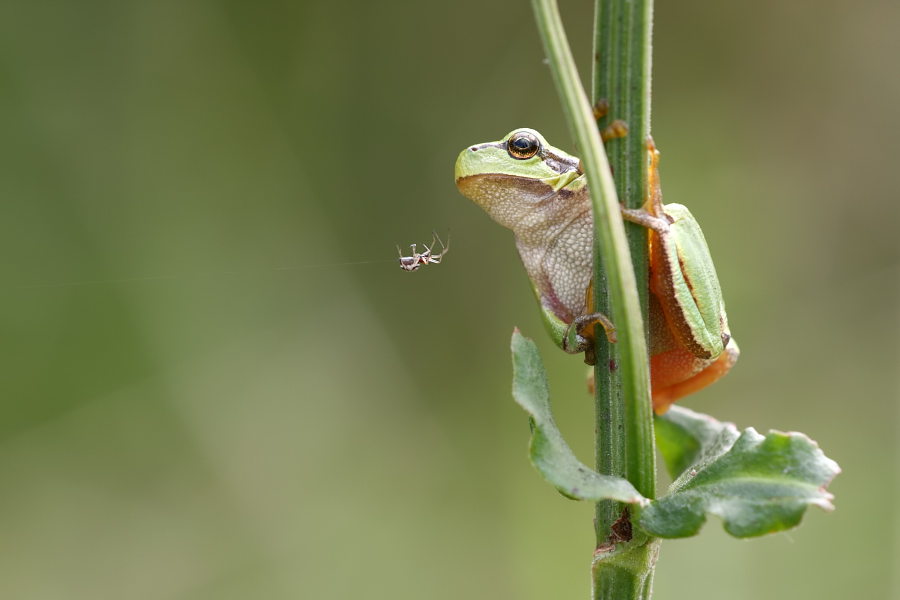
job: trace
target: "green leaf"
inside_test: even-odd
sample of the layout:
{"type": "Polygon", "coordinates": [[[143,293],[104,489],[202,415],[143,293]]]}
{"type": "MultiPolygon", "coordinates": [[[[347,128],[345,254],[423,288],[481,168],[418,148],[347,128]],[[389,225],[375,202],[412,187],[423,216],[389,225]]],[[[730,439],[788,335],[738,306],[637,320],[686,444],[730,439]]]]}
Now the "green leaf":
{"type": "Polygon", "coordinates": [[[788,529],[798,525],[808,506],[815,505],[830,511],[832,495],[824,489],[840,471],[837,464],[826,456],[805,434],[771,431],[764,437],[750,427],[738,436],[733,425],[720,423],[707,416],[674,407],[668,415],[659,419],[666,452],[665,456],[671,472],[686,468],[672,485],[668,495],[652,503],[643,510],[638,521],[639,526],[650,534],[666,538],[688,537],[698,532],[710,514],[721,516],[726,532],[738,538],[752,537],[788,529]],[[680,451],[673,446],[680,441],[685,443],[680,451]]]}
{"type": "Polygon", "coordinates": [[[719,421],[709,416],[673,405],[665,414],[655,416],[655,430],[657,443],[672,480],[676,479],[689,468],[700,462],[707,462],[722,454],[731,448],[740,435],[734,424],[719,421]]]}
{"type": "Polygon", "coordinates": [[[549,390],[546,374],[539,352],[535,344],[516,329],[513,334],[511,343],[514,369],[513,386],[513,398],[531,415],[532,435],[530,446],[530,460],[548,482],[555,486],[560,493],[571,499],[593,501],[608,499],[629,503],[641,503],[645,501],[630,482],[622,478],[599,474],[579,461],[565,442],[552,417],[549,390]]]}

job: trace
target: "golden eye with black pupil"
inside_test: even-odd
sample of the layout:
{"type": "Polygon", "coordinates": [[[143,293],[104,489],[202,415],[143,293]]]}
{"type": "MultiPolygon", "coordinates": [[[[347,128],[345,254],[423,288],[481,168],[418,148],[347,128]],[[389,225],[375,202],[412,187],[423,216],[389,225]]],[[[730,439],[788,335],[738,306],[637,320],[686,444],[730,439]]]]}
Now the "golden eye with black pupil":
{"type": "Polygon", "coordinates": [[[536,136],[527,132],[521,132],[513,135],[507,142],[507,149],[510,156],[515,159],[522,160],[531,158],[537,154],[540,149],[540,143],[536,136]]]}

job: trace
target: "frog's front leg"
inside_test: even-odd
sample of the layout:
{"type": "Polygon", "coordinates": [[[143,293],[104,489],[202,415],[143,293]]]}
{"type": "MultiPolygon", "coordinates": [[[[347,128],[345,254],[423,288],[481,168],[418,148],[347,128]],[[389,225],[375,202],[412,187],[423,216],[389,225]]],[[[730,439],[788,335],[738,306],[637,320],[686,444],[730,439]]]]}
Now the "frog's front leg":
{"type": "Polygon", "coordinates": [[[602,313],[588,313],[576,318],[567,326],[561,349],[572,354],[585,353],[584,363],[593,366],[596,361],[594,339],[594,325],[598,324],[603,327],[608,341],[616,344],[615,328],[610,319],[602,313]]]}
{"type": "MultiPolygon", "coordinates": [[[[585,363],[592,366],[595,362],[594,351],[594,325],[598,324],[602,326],[610,343],[616,343],[615,327],[607,316],[601,313],[587,313],[574,318],[568,323],[559,316],[542,296],[533,284],[532,287],[540,306],[542,320],[551,338],[558,347],[570,354],[585,353],[585,363]]],[[[590,302],[585,305],[590,307],[590,302]]]]}

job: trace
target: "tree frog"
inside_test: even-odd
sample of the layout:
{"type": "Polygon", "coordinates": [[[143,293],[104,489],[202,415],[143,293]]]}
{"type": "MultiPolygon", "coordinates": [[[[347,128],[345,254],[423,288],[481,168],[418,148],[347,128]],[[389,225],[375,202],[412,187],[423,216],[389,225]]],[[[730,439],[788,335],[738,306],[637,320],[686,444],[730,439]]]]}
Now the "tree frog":
{"type": "MultiPolygon", "coordinates": [[[[602,324],[610,341],[616,341],[613,325],[603,314],[591,313],[593,218],[590,196],[579,159],[549,145],[537,131],[524,128],[515,130],[499,141],[469,146],[460,154],[455,167],[456,184],[462,193],[483,208],[497,223],[514,231],[517,248],[540,306],[543,321],[555,343],[568,353],[581,353],[592,347],[594,323],[602,324]]],[[[642,210],[622,209],[623,218],[650,228],[650,288],[649,323],[651,378],[654,409],[661,414],[675,401],[718,380],[735,364],[740,351],[729,331],[719,283],[703,233],[688,209],[680,204],[663,205],[658,176],[658,153],[650,140],[648,199],[642,210]]],[[[585,362],[593,363],[590,352],[585,362]]]]}

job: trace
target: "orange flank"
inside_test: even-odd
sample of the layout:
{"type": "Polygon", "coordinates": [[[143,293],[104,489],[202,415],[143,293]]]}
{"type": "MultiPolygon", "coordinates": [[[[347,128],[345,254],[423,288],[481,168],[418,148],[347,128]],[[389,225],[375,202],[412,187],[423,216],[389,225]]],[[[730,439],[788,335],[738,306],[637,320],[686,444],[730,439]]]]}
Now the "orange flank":
{"type": "Polygon", "coordinates": [[[739,352],[736,344],[731,339],[728,345],[720,356],[715,360],[698,359],[682,347],[650,358],[652,399],[655,412],[661,414],[667,411],[670,405],[681,398],[700,390],[715,382],[727,373],[737,360],[739,352]]]}
{"type": "Polygon", "coordinates": [[[671,404],[683,397],[700,390],[715,382],[728,372],[737,360],[739,353],[738,345],[731,338],[724,351],[715,359],[700,358],[691,353],[676,337],[666,317],[660,300],[656,294],[651,291],[649,301],[649,344],[652,398],[654,409],[658,415],[666,412],[671,404]]]}

